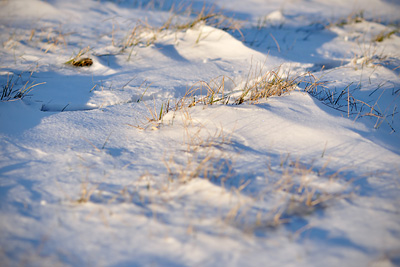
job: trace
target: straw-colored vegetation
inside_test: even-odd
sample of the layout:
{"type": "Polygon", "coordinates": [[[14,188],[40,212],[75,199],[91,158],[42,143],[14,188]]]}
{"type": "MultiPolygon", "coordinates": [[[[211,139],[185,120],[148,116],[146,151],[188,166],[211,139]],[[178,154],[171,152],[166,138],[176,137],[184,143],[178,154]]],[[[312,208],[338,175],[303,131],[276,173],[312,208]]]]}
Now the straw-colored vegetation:
{"type": "Polygon", "coordinates": [[[36,81],[31,81],[32,76],[35,71],[36,67],[28,72],[23,72],[19,74],[8,73],[5,75],[1,75],[0,78],[1,86],[0,101],[11,101],[15,100],[22,99],[34,89],[35,87],[45,83],[46,82],[38,83],[34,82],[36,81]]]}

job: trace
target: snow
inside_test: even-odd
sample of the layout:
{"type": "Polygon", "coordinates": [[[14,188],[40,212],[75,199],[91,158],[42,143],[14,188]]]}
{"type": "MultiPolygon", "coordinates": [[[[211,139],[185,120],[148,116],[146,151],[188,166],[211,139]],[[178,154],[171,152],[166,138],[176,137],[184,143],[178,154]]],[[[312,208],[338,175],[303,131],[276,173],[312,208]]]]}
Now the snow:
{"type": "MultiPolygon", "coordinates": [[[[386,0],[346,1],[307,0],[291,1],[232,0],[200,1],[61,1],[17,0],[0,2],[0,90],[30,88],[23,98],[4,98],[0,103],[0,266],[339,266],[400,266],[400,132],[398,107],[400,103],[400,54],[398,2],[386,0]],[[158,29],[171,17],[170,7],[192,8],[195,13],[214,4],[217,11],[241,25],[240,30],[201,22],[188,29],[158,29]],[[279,77],[300,77],[294,90],[283,95],[235,104],[244,87],[256,84],[265,72],[277,73],[279,77]],[[211,88],[223,88],[224,102],[189,105],[190,101],[202,99],[211,88]],[[82,51],[94,61],[91,67],[75,67],[65,63],[82,51]],[[135,26],[139,25],[138,46],[124,46],[135,26]],[[312,91],[306,91],[307,82],[321,83],[312,91]],[[377,36],[392,33],[380,42],[377,36]],[[186,106],[178,108],[185,95],[186,106]],[[166,110],[170,109],[160,118],[160,109],[166,110]]],[[[173,16],[173,24],[189,21],[187,11],[173,16]]]]}

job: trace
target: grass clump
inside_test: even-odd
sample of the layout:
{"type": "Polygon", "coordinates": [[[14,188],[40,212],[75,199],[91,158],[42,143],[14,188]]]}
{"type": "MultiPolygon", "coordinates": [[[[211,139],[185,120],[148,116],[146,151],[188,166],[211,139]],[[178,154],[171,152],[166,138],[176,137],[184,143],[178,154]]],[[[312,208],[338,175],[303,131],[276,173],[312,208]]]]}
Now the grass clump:
{"type": "Polygon", "coordinates": [[[81,187],[81,192],[79,197],[75,202],[79,204],[88,203],[90,200],[93,194],[94,194],[98,187],[98,185],[95,185],[89,188],[89,183],[85,181],[86,182],[82,182],[81,187]]]}
{"type": "Polygon", "coordinates": [[[310,75],[309,73],[300,74],[292,76],[289,71],[285,72],[279,68],[268,71],[263,71],[262,68],[254,71],[250,70],[245,82],[238,86],[237,87],[232,78],[222,76],[214,79],[209,82],[202,81],[191,87],[189,91],[186,93],[185,98],[193,99],[188,104],[189,108],[198,104],[211,105],[218,103],[227,105],[231,104],[238,105],[245,103],[245,102],[254,104],[273,96],[280,96],[289,93],[295,89],[299,89],[298,85],[302,83],[308,83],[305,87],[307,91],[319,85],[319,82],[310,83],[304,78],[310,75]],[[228,80],[231,83],[235,84],[235,88],[233,91],[226,90],[225,85],[228,80]],[[200,96],[195,97],[198,92],[200,92],[200,96]],[[206,90],[206,95],[201,94],[206,90]]]}
{"type": "Polygon", "coordinates": [[[138,21],[134,27],[123,41],[121,50],[123,51],[130,47],[134,47],[139,45],[148,46],[154,44],[159,38],[161,34],[169,32],[185,31],[194,27],[199,24],[204,24],[218,28],[227,31],[240,31],[240,24],[232,18],[223,15],[221,11],[216,10],[215,6],[207,7],[204,4],[202,8],[198,13],[193,11],[190,6],[183,8],[179,8],[176,10],[171,6],[170,15],[164,24],[159,27],[153,27],[146,22],[138,21]]]}
{"type": "Polygon", "coordinates": [[[185,94],[185,96],[178,102],[181,106],[186,104],[189,108],[197,105],[203,105],[208,106],[206,105],[221,104],[228,104],[230,95],[225,93],[225,86],[228,81],[234,84],[233,79],[228,77],[220,76],[210,80],[209,82],[201,81],[193,85],[185,94]]]}
{"type": "Polygon", "coordinates": [[[297,88],[297,87],[300,82],[299,77],[291,77],[289,71],[286,75],[281,73],[279,69],[266,72],[262,74],[256,79],[247,80],[243,88],[240,96],[235,100],[235,104],[241,104],[248,100],[251,103],[255,103],[263,99],[266,99],[272,96],[280,96],[284,94],[292,91],[297,88]]]}
{"type": "Polygon", "coordinates": [[[387,32],[383,31],[376,36],[374,37],[372,41],[377,42],[382,42],[387,39],[388,39],[394,34],[398,33],[398,30],[394,30],[387,32]]]}
{"type": "Polygon", "coordinates": [[[70,63],[70,64],[76,67],[87,67],[92,65],[93,64],[93,60],[90,58],[80,58],[82,59],[74,60],[70,63]]]}
{"type": "MultiPolygon", "coordinates": [[[[325,173],[327,165],[317,168],[302,163],[298,160],[294,161],[290,159],[290,154],[279,165],[273,166],[267,166],[268,171],[265,175],[265,182],[264,189],[260,190],[255,197],[253,194],[253,200],[234,207],[225,215],[225,222],[251,234],[258,232],[275,229],[280,226],[290,223],[297,218],[304,218],[324,209],[337,200],[348,198],[352,196],[352,190],[350,187],[350,182],[342,182],[338,172],[330,174],[325,173]]],[[[241,184],[245,187],[249,182],[241,184]]],[[[244,188],[238,188],[241,192],[244,188]]]]}
{"type": "Polygon", "coordinates": [[[285,160],[281,165],[282,170],[281,177],[273,186],[274,190],[283,196],[285,201],[277,210],[274,216],[273,224],[277,225],[293,216],[305,216],[312,213],[316,210],[320,209],[324,209],[331,200],[344,198],[350,195],[344,192],[348,187],[349,183],[343,184],[337,183],[339,173],[334,173],[330,175],[326,175],[325,172],[326,165],[316,171],[313,166],[308,167],[297,160],[296,161],[288,160],[290,161],[285,160]],[[335,190],[326,185],[332,185],[335,190]]]}
{"type": "MultiPolygon", "coordinates": [[[[162,121],[163,116],[171,111],[176,112],[200,105],[206,106],[219,104],[222,105],[240,105],[246,103],[255,104],[274,96],[281,96],[297,89],[300,90],[299,84],[304,84],[303,91],[310,92],[316,91],[318,86],[325,84],[314,78],[308,79],[312,74],[308,73],[298,74],[292,76],[289,70],[285,72],[280,67],[269,71],[265,71],[261,68],[250,71],[244,83],[243,81],[238,87],[233,79],[222,75],[208,81],[200,81],[191,86],[182,97],[174,101],[169,100],[157,106],[154,100],[154,107],[149,107],[144,101],[150,115],[146,117],[147,121],[158,129],[162,121]],[[225,87],[229,84],[229,88],[225,87]]],[[[137,125],[137,128],[144,129],[148,128],[147,126],[143,127],[137,125]]]]}
{"type": "Polygon", "coordinates": [[[77,67],[88,67],[92,65],[93,64],[93,60],[89,57],[84,57],[84,55],[88,53],[90,51],[90,47],[86,47],[86,48],[81,49],[76,56],[66,62],[65,63],[65,64],[70,65],[77,67]]]}
{"type": "Polygon", "coordinates": [[[342,27],[346,25],[354,24],[363,22],[364,20],[364,11],[360,11],[358,12],[352,13],[345,18],[342,18],[337,21],[337,22],[332,24],[332,25],[342,27]]]}
{"type": "Polygon", "coordinates": [[[366,100],[362,100],[355,96],[355,95],[361,91],[362,87],[362,83],[351,83],[342,89],[330,89],[325,86],[328,82],[319,81],[315,76],[309,76],[314,81],[309,81],[310,84],[320,85],[318,86],[312,86],[310,90],[305,89],[310,95],[316,98],[329,107],[339,111],[347,115],[348,118],[352,117],[355,119],[366,117],[376,118],[374,128],[377,129],[385,122],[391,130],[391,132],[395,132],[394,121],[394,117],[398,114],[397,105],[393,104],[396,99],[400,96],[400,90],[392,90],[391,94],[387,89],[381,88],[386,84],[384,83],[380,84],[376,89],[372,91],[369,95],[370,96],[377,92],[381,92],[381,95],[373,102],[366,100]],[[380,107],[379,102],[383,94],[392,96],[393,101],[388,107],[380,107]]]}
{"type": "Polygon", "coordinates": [[[1,87],[0,100],[3,102],[16,100],[23,99],[28,93],[32,91],[34,87],[44,84],[46,82],[38,83],[34,81],[29,81],[35,71],[33,69],[26,80],[23,77],[25,73],[23,72],[18,75],[8,73],[4,83],[1,87]]]}
{"type": "MultiPolygon", "coordinates": [[[[60,25],[59,29],[55,29],[51,28],[46,30],[41,30],[43,31],[39,34],[44,39],[40,40],[42,41],[43,45],[41,49],[42,50],[46,53],[53,49],[57,49],[60,45],[62,45],[66,48],[67,46],[66,36],[73,34],[71,33],[64,33],[61,26],[60,25]]],[[[29,38],[29,41],[31,41],[35,35],[36,30],[33,29],[29,38]]]]}
{"type": "Polygon", "coordinates": [[[178,181],[180,183],[186,183],[197,178],[205,179],[215,181],[219,181],[223,184],[228,179],[232,176],[232,161],[227,155],[220,150],[221,146],[230,144],[230,138],[224,135],[223,130],[218,131],[213,135],[204,136],[201,126],[197,131],[193,131],[187,128],[184,129],[186,134],[185,142],[187,157],[186,161],[182,162],[172,157],[171,157],[164,161],[168,174],[168,182],[178,181]]]}
{"type": "Polygon", "coordinates": [[[183,23],[178,23],[171,28],[181,30],[186,30],[192,28],[198,24],[203,23],[213,27],[221,29],[226,31],[231,30],[235,30],[240,31],[240,27],[239,23],[232,18],[230,18],[222,14],[222,12],[216,10],[215,5],[208,8],[204,5],[203,5],[202,9],[197,13],[190,12],[190,16],[195,17],[187,22],[183,23]]]}
{"type": "Polygon", "coordinates": [[[160,122],[164,116],[164,115],[168,113],[170,109],[169,102],[168,100],[165,104],[164,102],[162,103],[160,108],[158,112],[157,107],[157,106],[154,99],[154,104],[153,108],[149,107],[145,102],[143,102],[144,104],[148,110],[150,115],[148,116],[146,116],[147,121],[154,124],[155,123],[160,122]]]}

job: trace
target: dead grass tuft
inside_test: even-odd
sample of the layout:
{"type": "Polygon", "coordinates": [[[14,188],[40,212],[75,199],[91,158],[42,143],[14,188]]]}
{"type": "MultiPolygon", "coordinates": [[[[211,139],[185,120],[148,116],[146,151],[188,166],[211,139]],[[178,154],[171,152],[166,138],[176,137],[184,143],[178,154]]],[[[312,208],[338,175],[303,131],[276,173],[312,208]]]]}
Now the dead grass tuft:
{"type": "Polygon", "coordinates": [[[315,171],[313,166],[308,167],[297,160],[295,161],[290,161],[286,164],[283,164],[282,169],[281,179],[276,182],[273,186],[274,190],[282,195],[284,202],[276,211],[273,221],[273,225],[278,225],[293,216],[305,216],[311,214],[316,210],[325,208],[330,201],[349,197],[350,195],[346,191],[351,183],[343,184],[340,189],[330,190],[327,184],[333,184],[338,181],[339,174],[338,172],[331,174],[327,177],[325,171],[326,165],[317,171],[315,171]]]}
{"type": "Polygon", "coordinates": [[[93,64],[93,60],[92,59],[88,57],[84,57],[84,55],[88,53],[91,50],[89,46],[88,47],[81,49],[76,56],[66,62],[65,63],[65,64],[70,65],[77,67],[88,67],[92,65],[93,64]]]}
{"type": "Polygon", "coordinates": [[[344,27],[342,26],[358,23],[360,23],[364,21],[364,11],[361,10],[361,11],[350,13],[347,17],[338,19],[337,21],[332,23],[327,26],[329,27],[337,26],[340,27],[344,27]]]}
{"type": "MultiPolygon", "coordinates": [[[[34,82],[36,81],[30,81],[31,78],[37,67],[36,65],[26,76],[26,72],[22,72],[18,75],[8,73],[3,85],[1,85],[0,101],[4,102],[7,101],[11,101],[15,100],[22,99],[33,90],[33,88],[40,85],[45,84],[45,82],[39,83],[34,82]]],[[[3,82],[3,78],[0,76],[1,80],[0,81],[3,82]]]]}
{"type": "Polygon", "coordinates": [[[397,31],[399,30],[393,30],[386,32],[387,31],[383,31],[376,36],[371,40],[374,42],[382,42],[387,39],[388,39],[393,35],[399,32],[397,31]]]}
{"type": "Polygon", "coordinates": [[[240,97],[235,100],[235,104],[241,104],[247,101],[251,103],[256,103],[261,100],[266,99],[272,96],[280,96],[284,94],[288,93],[296,89],[301,80],[300,81],[301,76],[291,77],[290,72],[284,73],[281,72],[280,68],[266,72],[263,72],[261,68],[259,71],[255,70],[255,78],[248,78],[242,89],[240,97]]]}
{"type": "Polygon", "coordinates": [[[312,96],[316,98],[329,107],[339,111],[347,115],[348,118],[352,117],[355,119],[366,117],[376,118],[376,122],[373,128],[377,129],[384,123],[386,123],[393,133],[395,130],[393,118],[398,114],[397,105],[395,105],[395,101],[400,95],[400,90],[392,90],[393,103],[386,107],[381,107],[379,102],[383,94],[390,94],[386,90],[380,88],[386,84],[384,83],[380,84],[370,95],[370,96],[376,92],[382,91],[380,95],[374,102],[370,103],[366,100],[362,100],[355,97],[354,95],[361,90],[363,84],[359,83],[357,84],[351,83],[341,90],[333,89],[329,89],[325,86],[327,82],[319,81],[319,79],[314,76],[309,76],[314,80],[309,82],[311,83],[318,84],[318,86],[312,86],[310,90],[305,90],[312,96]]]}
{"type": "Polygon", "coordinates": [[[163,160],[167,170],[169,182],[177,181],[180,183],[186,183],[196,178],[200,178],[215,181],[219,179],[222,183],[232,176],[232,159],[224,151],[224,147],[230,145],[231,141],[231,135],[225,133],[221,126],[214,133],[210,133],[208,128],[201,124],[192,122],[190,116],[182,116],[182,125],[173,127],[181,127],[183,135],[183,152],[186,156],[186,160],[182,161],[182,157],[175,157],[172,155],[163,160]]]}
{"type": "MultiPolygon", "coordinates": [[[[194,12],[191,8],[191,6],[178,8],[177,9],[173,6],[170,11],[170,15],[163,25],[159,27],[154,27],[148,24],[147,22],[139,20],[130,32],[122,42],[122,46],[121,51],[125,51],[127,48],[141,45],[144,46],[149,46],[155,43],[159,39],[162,34],[188,30],[199,24],[205,24],[227,31],[240,31],[241,24],[233,18],[226,17],[221,11],[217,11],[215,6],[208,8],[204,4],[202,9],[198,12],[194,12]]],[[[130,55],[131,57],[132,50],[131,49],[130,55]]]]}
{"type": "Polygon", "coordinates": [[[300,90],[300,83],[304,91],[316,94],[319,87],[323,87],[326,82],[321,81],[310,73],[297,74],[292,76],[289,69],[286,73],[279,68],[265,72],[262,68],[257,68],[253,70],[251,69],[248,74],[245,82],[237,86],[233,78],[223,76],[219,76],[209,81],[200,81],[191,86],[182,97],[174,101],[169,100],[161,104],[161,107],[157,108],[155,99],[154,104],[151,108],[144,101],[150,115],[146,117],[146,121],[143,126],[138,126],[138,128],[147,129],[149,123],[158,129],[162,122],[163,116],[172,111],[175,112],[187,110],[189,108],[200,105],[206,106],[219,104],[226,105],[240,105],[246,103],[255,104],[274,96],[281,96],[291,92],[296,89],[300,90]],[[228,91],[225,86],[228,82],[231,85],[228,91]],[[234,89],[230,88],[234,84],[234,89]]]}
{"type": "Polygon", "coordinates": [[[62,29],[62,25],[61,25],[57,28],[48,28],[36,29],[32,29],[28,40],[30,42],[35,41],[39,41],[41,44],[40,50],[44,51],[44,53],[48,53],[50,51],[58,49],[60,46],[66,48],[67,48],[68,43],[67,41],[67,37],[74,33],[72,32],[66,32],[62,29]]]}
{"type": "MultiPolygon", "coordinates": [[[[225,222],[251,234],[261,231],[262,232],[268,229],[272,230],[284,224],[289,223],[296,218],[309,216],[328,207],[335,202],[339,200],[352,197],[350,185],[352,182],[342,183],[339,173],[327,174],[325,171],[326,165],[318,169],[311,166],[304,165],[298,160],[292,161],[288,155],[281,163],[280,168],[268,166],[268,172],[265,178],[267,182],[265,185],[266,190],[260,191],[253,201],[236,205],[225,215],[225,222]]],[[[243,183],[244,187],[249,183],[243,183]]]]}

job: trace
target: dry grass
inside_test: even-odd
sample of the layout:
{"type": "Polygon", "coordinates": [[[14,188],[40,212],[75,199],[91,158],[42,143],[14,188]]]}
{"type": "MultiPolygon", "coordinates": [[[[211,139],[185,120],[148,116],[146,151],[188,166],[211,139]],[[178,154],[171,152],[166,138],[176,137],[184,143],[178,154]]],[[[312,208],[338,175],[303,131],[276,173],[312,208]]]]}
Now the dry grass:
{"type": "MultiPolygon", "coordinates": [[[[335,22],[332,23],[328,25],[328,29],[330,27],[336,26],[341,27],[348,25],[365,22],[363,21],[365,21],[363,10],[358,12],[354,12],[350,14],[346,17],[345,18],[341,18],[335,22]]],[[[371,41],[374,42],[382,42],[387,39],[388,39],[393,35],[398,33],[399,32],[398,28],[394,29],[385,30],[381,32],[374,37],[373,37],[371,41]]],[[[380,23],[382,23],[378,20],[371,20],[380,23]]]]}
{"type": "Polygon", "coordinates": [[[196,83],[187,91],[182,99],[178,102],[180,107],[187,105],[188,107],[192,107],[198,105],[203,105],[224,104],[228,104],[230,95],[225,93],[225,85],[227,81],[234,83],[234,79],[224,76],[219,76],[207,82],[205,81],[200,81],[196,83]]]}
{"type": "MultiPolygon", "coordinates": [[[[61,25],[59,29],[50,29],[47,34],[47,35],[43,40],[44,45],[43,46],[42,51],[43,49],[46,54],[49,50],[56,48],[60,45],[63,45],[66,49],[67,45],[66,37],[72,33],[63,33],[61,25]]],[[[32,33],[30,38],[30,40],[33,36],[33,35],[32,33]]]]}
{"type": "MultiPolygon", "coordinates": [[[[217,209],[221,214],[214,213],[216,221],[223,222],[222,227],[233,226],[247,233],[253,234],[258,231],[275,228],[290,222],[297,217],[305,217],[324,209],[336,201],[351,196],[348,192],[348,184],[335,183],[341,180],[338,173],[327,174],[326,165],[318,169],[310,165],[303,164],[298,160],[292,160],[288,154],[277,166],[265,166],[265,182],[262,189],[249,197],[246,189],[252,182],[252,178],[242,175],[242,181],[233,184],[229,181],[241,179],[234,172],[234,161],[231,154],[226,153],[224,148],[231,145],[231,135],[226,134],[222,128],[211,134],[208,128],[193,120],[189,114],[183,114],[181,124],[169,127],[180,127],[184,136],[181,150],[176,154],[169,153],[163,159],[166,172],[155,175],[144,173],[137,182],[138,186],[134,186],[130,189],[127,185],[115,193],[107,202],[125,202],[143,206],[151,210],[151,206],[166,205],[172,201],[182,201],[179,193],[175,194],[177,188],[187,184],[196,179],[206,179],[226,189],[231,193],[233,201],[228,204],[217,203],[213,206],[201,206],[202,212],[213,212],[217,209]],[[335,190],[324,190],[330,188],[326,183],[341,184],[342,188],[335,190]],[[229,189],[226,185],[230,185],[229,189]]],[[[90,202],[93,194],[97,187],[88,188],[87,184],[83,183],[81,196],[77,202],[82,203],[90,202]]],[[[190,213],[192,232],[202,215],[190,213]]],[[[181,106],[178,110],[183,112],[190,107],[186,104],[181,106]]],[[[157,109],[154,116],[158,116],[153,120],[159,119],[159,113],[157,109]]],[[[217,88],[222,88],[219,82],[217,88]]],[[[202,103],[192,101],[188,103],[202,103]]]]}
{"type": "Polygon", "coordinates": [[[306,92],[312,91],[325,84],[310,73],[292,75],[289,70],[285,72],[281,67],[272,70],[266,71],[261,67],[249,70],[246,81],[237,87],[233,78],[222,76],[213,79],[209,82],[201,81],[197,83],[188,90],[183,98],[179,102],[182,107],[184,102],[189,107],[195,106],[201,104],[206,106],[216,104],[231,105],[229,104],[239,105],[244,103],[255,104],[274,96],[281,96],[300,88],[299,85],[302,84],[306,92]],[[225,85],[228,80],[231,83],[235,84],[235,90],[226,90],[225,85]]]}
{"type": "Polygon", "coordinates": [[[37,66],[30,71],[29,72],[27,79],[24,71],[18,75],[12,74],[7,74],[7,77],[4,83],[1,87],[0,101],[4,102],[6,101],[10,101],[22,99],[37,86],[44,84],[46,82],[38,83],[34,81],[30,81],[31,78],[37,67],[37,66]]]}
{"type": "Polygon", "coordinates": [[[203,23],[213,27],[221,29],[227,31],[236,31],[240,32],[240,26],[241,28],[240,22],[232,18],[226,17],[228,16],[223,15],[222,11],[217,11],[214,5],[209,8],[208,9],[204,4],[202,8],[198,13],[189,12],[191,18],[194,14],[194,18],[192,18],[188,21],[183,23],[178,23],[171,28],[178,30],[186,30],[192,28],[198,24],[203,23]]]}
{"type": "Polygon", "coordinates": [[[232,160],[228,155],[224,153],[222,147],[230,144],[230,136],[227,136],[222,129],[217,130],[214,134],[210,134],[204,126],[200,125],[196,127],[183,123],[185,153],[187,156],[186,161],[182,162],[173,156],[164,159],[164,163],[167,169],[169,182],[176,181],[180,183],[186,183],[196,178],[199,178],[211,180],[220,180],[222,184],[232,175],[232,160]]]}
{"type": "Polygon", "coordinates": [[[371,42],[372,43],[366,44],[359,44],[359,51],[358,53],[354,53],[352,60],[351,58],[351,63],[354,67],[355,70],[363,69],[366,67],[371,68],[375,68],[381,65],[387,58],[388,57],[384,55],[383,50],[378,50],[377,46],[371,42]]]}
{"type": "Polygon", "coordinates": [[[182,112],[188,115],[187,109],[198,105],[202,105],[206,106],[216,104],[228,104],[229,98],[229,94],[224,93],[226,80],[233,80],[224,76],[220,76],[208,82],[202,81],[197,82],[187,90],[183,97],[176,100],[168,100],[162,103],[159,108],[155,100],[154,99],[151,107],[143,101],[139,101],[146,106],[149,115],[145,117],[145,122],[140,126],[136,127],[142,129],[147,129],[150,124],[152,129],[159,128],[163,118],[168,112],[182,112]]]}
{"type": "Polygon", "coordinates": [[[61,24],[58,28],[51,28],[53,27],[37,29],[33,28],[30,33],[28,40],[28,42],[39,42],[40,46],[40,50],[44,52],[44,53],[48,53],[49,51],[53,51],[61,47],[67,48],[68,44],[67,38],[74,32],[64,32],[61,24]]]}
{"type": "Polygon", "coordinates": [[[327,106],[346,114],[348,118],[352,117],[356,119],[364,117],[369,117],[376,118],[376,122],[374,126],[375,129],[379,128],[383,123],[386,123],[393,133],[396,131],[393,125],[393,118],[398,112],[395,103],[396,99],[400,96],[400,90],[393,90],[392,94],[393,100],[389,106],[385,107],[380,106],[379,102],[386,90],[381,88],[385,83],[380,84],[370,95],[370,96],[378,91],[382,91],[379,97],[373,103],[369,103],[365,100],[358,99],[354,95],[361,90],[362,83],[355,84],[351,83],[341,90],[333,89],[329,89],[325,86],[328,82],[319,80],[322,78],[317,78],[311,74],[310,77],[309,83],[311,87],[305,89],[308,93],[319,100],[327,106]]]}
{"type": "Polygon", "coordinates": [[[77,67],[88,67],[92,65],[93,64],[93,60],[89,57],[84,57],[84,55],[88,54],[91,49],[89,46],[82,49],[71,59],[66,62],[65,63],[65,64],[70,65],[77,67]]]}
{"type": "Polygon", "coordinates": [[[362,11],[357,11],[359,12],[354,12],[350,13],[347,17],[338,19],[334,22],[330,23],[327,27],[334,27],[332,26],[344,27],[342,26],[358,23],[360,23],[364,21],[364,12],[362,11]]]}
{"type": "Polygon", "coordinates": [[[296,89],[298,85],[301,81],[301,76],[291,77],[290,72],[283,73],[280,68],[273,70],[264,72],[261,67],[259,70],[256,69],[253,74],[251,70],[247,79],[243,87],[241,95],[235,100],[235,104],[241,104],[245,102],[256,103],[261,100],[266,99],[272,96],[280,96],[284,94],[288,93],[296,89]]]}
{"type": "Polygon", "coordinates": [[[377,42],[382,42],[387,39],[388,39],[393,35],[399,32],[397,31],[399,30],[392,30],[388,31],[383,31],[373,38],[372,41],[377,42]]]}
{"type": "MultiPolygon", "coordinates": [[[[257,196],[253,196],[254,200],[247,203],[243,202],[233,206],[225,216],[225,222],[238,228],[249,234],[259,231],[271,230],[284,224],[290,223],[295,218],[309,216],[328,207],[336,201],[352,196],[350,182],[344,183],[338,183],[341,179],[339,173],[327,174],[325,171],[326,165],[318,169],[302,164],[299,160],[293,161],[288,155],[281,163],[280,168],[268,166],[268,172],[266,172],[264,190],[260,191],[257,196]],[[330,184],[337,187],[335,190],[329,190],[330,184]]],[[[242,191],[249,183],[242,183],[238,190],[242,191]]]]}
{"type": "Polygon", "coordinates": [[[312,213],[316,210],[325,208],[330,201],[344,198],[350,196],[349,194],[344,192],[349,188],[349,183],[341,186],[343,187],[339,190],[332,191],[326,191],[320,187],[318,182],[328,183],[332,183],[338,180],[339,174],[338,172],[331,174],[327,177],[325,171],[326,165],[317,171],[315,171],[313,166],[308,167],[297,160],[295,161],[289,161],[282,166],[283,169],[281,179],[276,182],[272,188],[281,194],[284,200],[284,204],[275,210],[278,210],[274,216],[273,224],[277,225],[286,220],[284,217],[297,216],[304,216],[312,213]]]}
{"type": "MultiPolygon", "coordinates": [[[[165,156],[163,160],[166,172],[157,175],[146,172],[128,186],[123,186],[121,190],[112,192],[109,190],[99,190],[102,181],[95,183],[88,180],[88,168],[85,178],[82,180],[80,193],[77,199],[72,199],[73,203],[83,204],[91,202],[109,203],[131,203],[143,205],[151,203],[164,203],[168,201],[175,200],[166,195],[174,189],[195,179],[205,179],[222,184],[232,176],[232,160],[225,152],[224,154],[222,147],[230,144],[230,137],[221,129],[210,135],[205,127],[200,125],[195,127],[186,124],[181,127],[185,136],[182,144],[183,150],[176,156],[173,155],[165,156]],[[185,155],[183,158],[182,153],[185,155]]],[[[108,179],[107,175],[103,180],[108,179]]]]}
{"type": "Polygon", "coordinates": [[[81,183],[81,192],[79,197],[75,202],[80,204],[89,202],[91,197],[97,189],[98,187],[98,185],[91,185],[89,182],[85,181],[81,183]]]}
{"type": "MultiPolygon", "coordinates": [[[[139,20],[122,42],[121,52],[130,47],[134,47],[139,45],[148,46],[153,44],[165,34],[185,31],[194,27],[199,24],[206,24],[220,29],[240,32],[240,23],[232,18],[227,17],[220,11],[216,10],[215,6],[208,8],[204,4],[202,9],[196,13],[191,9],[191,6],[178,8],[172,7],[170,11],[170,15],[163,25],[156,27],[151,26],[145,21],[139,20]]],[[[131,49],[130,55],[131,57],[132,50],[131,49]]]]}
{"type": "Polygon", "coordinates": [[[240,105],[246,103],[255,104],[274,96],[281,96],[291,92],[296,89],[300,90],[299,85],[301,84],[304,91],[316,94],[319,87],[323,87],[326,82],[321,81],[310,73],[297,74],[292,76],[290,71],[285,72],[279,67],[273,70],[265,71],[261,68],[251,69],[246,77],[246,81],[237,86],[233,78],[223,76],[219,76],[209,81],[200,81],[191,86],[182,97],[176,100],[169,100],[163,103],[161,107],[157,107],[156,102],[153,103],[153,107],[150,107],[144,102],[150,114],[146,118],[146,122],[141,126],[136,127],[143,129],[148,129],[149,123],[157,128],[161,125],[163,116],[171,111],[174,112],[183,111],[187,113],[187,109],[196,106],[201,105],[206,106],[219,104],[222,105],[240,105]],[[227,83],[231,84],[229,90],[225,89],[227,83]],[[235,88],[232,90],[231,85],[233,84],[235,88]]]}
{"type": "MultiPolygon", "coordinates": [[[[242,191],[251,183],[251,179],[245,179],[236,186],[230,188],[232,194],[238,197],[238,201],[232,202],[231,207],[222,215],[222,221],[239,228],[246,232],[253,232],[266,227],[276,227],[284,223],[288,223],[296,216],[307,216],[328,206],[330,202],[350,196],[346,192],[348,185],[343,186],[343,190],[331,191],[325,191],[316,180],[321,179],[324,183],[335,182],[338,178],[338,173],[328,175],[324,173],[326,166],[324,166],[317,171],[311,166],[307,167],[298,161],[291,161],[289,156],[282,160],[278,170],[274,171],[269,167],[270,173],[266,177],[265,190],[261,191],[259,196],[252,196],[253,201],[241,201],[242,191]],[[271,196],[278,196],[280,200],[273,209],[262,209],[256,208],[271,196]]],[[[231,137],[224,134],[222,129],[211,135],[204,126],[196,124],[189,115],[189,108],[198,105],[229,104],[227,100],[231,95],[224,90],[225,77],[220,77],[209,82],[200,82],[189,90],[185,97],[180,99],[171,110],[182,112],[185,151],[186,158],[170,156],[164,158],[164,162],[167,172],[165,181],[161,187],[163,192],[170,192],[172,184],[178,185],[188,183],[194,179],[204,179],[217,181],[223,188],[229,179],[238,179],[235,175],[232,158],[222,151],[222,147],[231,145],[231,137]],[[201,91],[207,94],[198,96],[194,93],[201,91]]],[[[295,88],[299,82],[304,83],[306,89],[311,91],[324,83],[312,76],[313,80],[303,80],[303,76],[298,76],[294,79],[280,77],[278,71],[266,73],[261,79],[246,83],[247,85],[240,95],[244,101],[233,100],[231,104],[256,103],[270,96],[279,95],[289,92],[295,88]],[[266,87],[273,87],[268,93],[258,92],[264,90],[261,84],[266,87]],[[252,88],[253,92],[247,88],[252,88]]]]}

